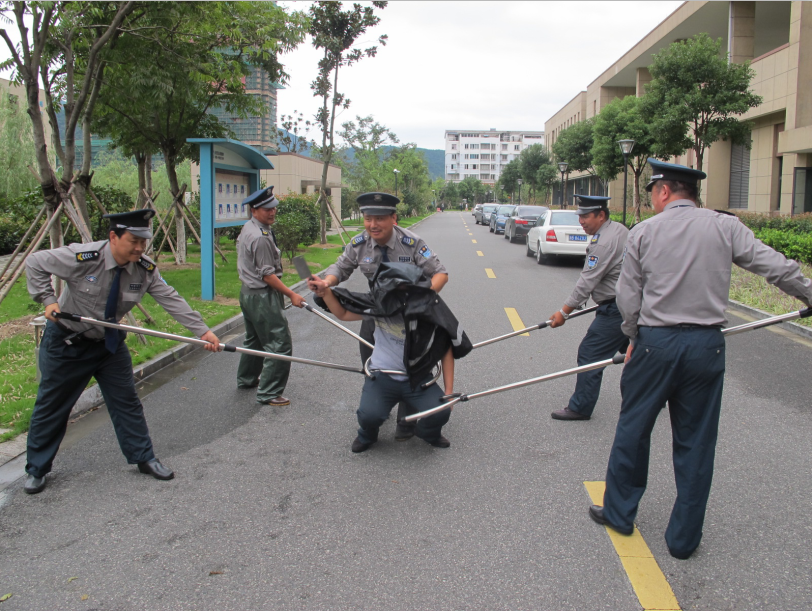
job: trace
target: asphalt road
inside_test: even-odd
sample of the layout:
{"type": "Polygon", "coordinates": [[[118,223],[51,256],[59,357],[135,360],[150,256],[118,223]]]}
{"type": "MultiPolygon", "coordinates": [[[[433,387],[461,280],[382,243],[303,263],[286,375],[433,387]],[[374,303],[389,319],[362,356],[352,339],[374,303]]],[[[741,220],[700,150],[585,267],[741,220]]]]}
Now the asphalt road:
{"type": "MultiPolygon", "coordinates": [[[[396,444],[391,421],[384,426],[379,444],[360,456],[350,453],[361,375],[295,364],[287,391],[293,406],[282,408],[257,407],[252,392],[235,389],[236,354],[201,355],[181,365],[143,400],[158,456],[177,473],[173,482],[158,482],[124,463],[104,409],[73,424],[44,493],[27,497],[18,486],[0,513],[0,595],[11,593],[0,609],[163,609],[637,610],[641,607],[607,533],[586,516],[590,502],[583,481],[603,480],[620,402],[620,365],[606,370],[601,401],[591,421],[563,423],[549,419],[549,412],[565,406],[575,381],[567,378],[475,400],[456,408],[444,432],[452,442],[450,449],[436,449],[417,439],[396,444]]],[[[812,429],[808,371],[812,344],[779,331],[759,330],[728,339],[728,368],[715,475],[702,545],[688,562],[670,558],[662,538],[675,495],[667,414],[659,420],[653,435],[650,479],[637,524],[684,610],[812,609],[812,525],[804,519],[812,503],[810,442],[812,429]]],[[[452,278],[442,294],[475,342],[512,331],[504,308],[514,308],[526,324],[542,322],[561,305],[579,274],[579,263],[540,267],[523,249],[474,225],[471,214],[445,213],[431,217],[415,229],[440,256],[452,278]]],[[[574,366],[577,346],[589,323],[589,315],[555,330],[545,329],[479,349],[457,364],[456,390],[470,393],[574,366]]],[[[360,363],[355,341],[310,313],[288,310],[296,356],[349,364],[360,363]]]]}

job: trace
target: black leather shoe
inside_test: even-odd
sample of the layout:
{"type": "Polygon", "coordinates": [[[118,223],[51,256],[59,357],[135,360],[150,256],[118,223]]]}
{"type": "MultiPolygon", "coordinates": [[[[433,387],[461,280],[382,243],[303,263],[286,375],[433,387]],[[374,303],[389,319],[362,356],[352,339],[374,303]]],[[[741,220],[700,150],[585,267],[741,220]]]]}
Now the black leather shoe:
{"type": "Polygon", "coordinates": [[[603,507],[595,505],[592,505],[589,509],[589,516],[597,523],[608,527],[623,535],[630,535],[633,533],[633,529],[624,530],[610,523],[603,515],[603,507]]]}
{"type": "Polygon", "coordinates": [[[693,553],[696,550],[690,550],[692,551],[686,553],[682,552],[677,552],[668,548],[669,550],[670,555],[678,559],[685,560],[689,558],[693,553]]]}
{"type": "Polygon", "coordinates": [[[360,453],[365,451],[369,449],[373,444],[372,442],[363,442],[357,437],[352,443],[351,450],[354,453],[360,453]]]}
{"type": "Polygon", "coordinates": [[[448,448],[451,444],[450,440],[441,435],[436,440],[429,442],[433,447],[444,448],[448,448]]]}
{"type": "Polygon", "coordinates": [[[41,492],[46,486],[46,481],[45,476],[38,477],[28,474],[28,475],[24,484],[24,491],[28,494],[36,494],[41,492]]]}
{"type": "Polygon", "coordinates": [[[570,409],[567,406],[566,408],[552,412],[551,415],[552,418],[558,420],[589,420],[591,416],[586,416],[570,409]]]}
{"type": "Polygon", "coordinates": [[[397,422],[394,438],[397,441],[405,441],[412,438],[414,435],[415,427],[416,425],[412,423],[402,422],[397,422]]]}
{"type": "Polygon", "coordinates": [[[174,478],[174,472],[160,463],[159,459],[152,459],[152,460],[138,464],[138,470],[142,473],[151,475],[157,479],[162,480],[170,480],[174,478]]]}

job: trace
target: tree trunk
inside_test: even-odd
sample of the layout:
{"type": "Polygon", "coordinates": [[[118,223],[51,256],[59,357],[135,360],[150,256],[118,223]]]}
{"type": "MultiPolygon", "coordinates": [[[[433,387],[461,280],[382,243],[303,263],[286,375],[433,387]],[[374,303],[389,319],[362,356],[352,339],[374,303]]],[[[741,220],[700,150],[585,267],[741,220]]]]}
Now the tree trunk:
{"type": "MultiPolygon", "coordinates": [[[[694,150],[696,157],[696,168],[698,171],[702,171],[703,165],[704,149],[701,145],[697,144],[694,146],[694,150]]],[[[701,181],[697,181],[697,198],[696,203],[698,207],[705,207],[702,199],[702,190],[701,192],[702,185],[701,181]]]]}
{"type": "Polygon", "coordinates": [[[643,166],[638,170],[632,166],[634,181],[633,197],[634,219],[635,223],[641,222],[641,205],[640,180],[641,174],[642,176],[643,166]]]}
{"type": "Polygon", "coordinates": [[[135,156],[138,167],[138,192],[136,200],[136,206],[139,210],[147,206],[147,199],[144,193],[145,191],[149,192],[146,182],[146,163],[147,155],[143,153],[136,153],[135,156]]]}
{"type": "MultiPolygon", "coordinates": [[[[185,263],[187,259],[185,228],[183,216],[180,210],[176,210],[175,218],[176,230],[176,263],[179,265],[185,263]]],[[[180,197],[180,186],[178,182],[176,170],[175,156],[164,150],[165,165],[170,187],[171,196],[173,201],[173,206],[177,206],[182,205],[175,200],[180,197]]]]}

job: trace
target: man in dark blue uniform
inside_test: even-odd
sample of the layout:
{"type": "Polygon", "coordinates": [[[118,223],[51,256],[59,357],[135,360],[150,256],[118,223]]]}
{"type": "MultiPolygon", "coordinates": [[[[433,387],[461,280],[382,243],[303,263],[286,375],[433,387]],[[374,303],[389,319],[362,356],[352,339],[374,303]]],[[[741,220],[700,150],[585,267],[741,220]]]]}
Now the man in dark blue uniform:
{"type": "Polygon", "coordinates": [[[812,282],[803,276],[798,265],[760,242],[738,218],[697,207],[697,182],[707,175],[686,167],[648,159],[654,173],[648,187],[656,216],[636,225],[629,233],[617,290],[617,303],[623,318],[622,330],[631,340],[621,381],[622,407],[609,460],[603,508],[593,504],[589,511],[592,519],[623,534],[632,534],[640,500],[646,488],[651,433],[659,412],[668,404],[673,440],[673,458],[677,495],[665,537],[671,555],[682,560],[690,557],[700,543],[707,501],[710,493],[725,370],[725,344],[723,335],[732,263],[765,277],[769,282],[808,305],[812,302],[812,282]]]}
{"type": "MultiPolygon", "coordinates": [[[[590,297],[599,305],[595,317],[578,349],[577,364],[581,366],[611,357],[619,351],[625,351],[629,341],[621,330],[622,319],[616,304],[615,286],[620,273],[623,251],[629,230],[622,224],[609,220],[608,197],[577,195],[579,206],[576,211],[581,226],[588,235],[592,236],[586,252],[584,267],[573,291],[560,310],[551,315],[551,327],[555,328],[563,325],[571,313],[590,297]]],[[[575,390],[566,407],[551,413],[553,419],[566,421],[590,419],[599,396],[603,373],[601,369],[578,374],[575,390]]]]}

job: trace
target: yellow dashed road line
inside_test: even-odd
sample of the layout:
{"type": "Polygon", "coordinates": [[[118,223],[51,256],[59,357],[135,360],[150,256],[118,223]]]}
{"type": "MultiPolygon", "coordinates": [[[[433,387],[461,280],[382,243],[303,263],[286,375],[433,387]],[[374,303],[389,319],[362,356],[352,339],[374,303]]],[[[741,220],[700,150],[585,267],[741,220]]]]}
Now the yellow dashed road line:
{"type": "Polygon", "coordinates": [[[476,251],[478,256],[484,256],[483,252],[481,251],[476,251]]]}
{"type": "Polygon", "coordinates": [[[487,275],[488,278],[494,279],[497,277],[496,276],[492,269],[488,268],[486,268],[485,271],[487,275]]]}
{"type": "Polygon", "coordinates": [[[477,240],[476,239],[472,239],[472,243],[476,244],[477,242],[477,240]]]}
{"type": "MultiPolygon", "coordinates": [[[[605,527],[642,607],[646,611],[677,611],[681,609],[674,593],[638,529],[635,527],[632,535],[621,535],[609,527],[605,527]]],[[[584,483],[593,504],[602,506],[605,487],[605,481],[588,481],[584,483]]]]}
{"type": "MultiPolygon", "coordinates": [[[[518,314],[517,310],[514,308],[507,308],[506,306],[505,311],[507,316],[512,326],[514,331],[518,331],[527,327],[523,322],[518,314]]],[[[520,336],[529,336],[529,333],[524,333],[520,336]]]]}

